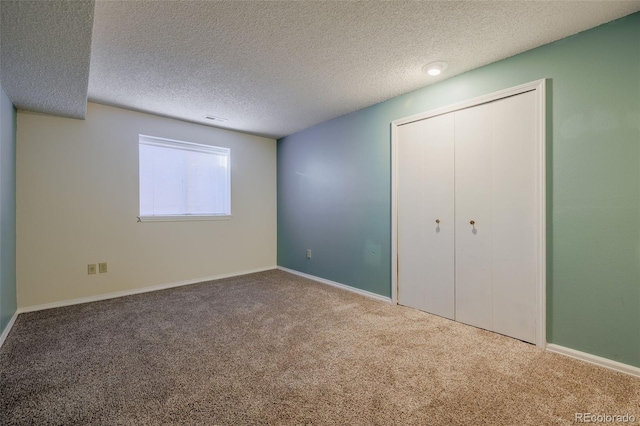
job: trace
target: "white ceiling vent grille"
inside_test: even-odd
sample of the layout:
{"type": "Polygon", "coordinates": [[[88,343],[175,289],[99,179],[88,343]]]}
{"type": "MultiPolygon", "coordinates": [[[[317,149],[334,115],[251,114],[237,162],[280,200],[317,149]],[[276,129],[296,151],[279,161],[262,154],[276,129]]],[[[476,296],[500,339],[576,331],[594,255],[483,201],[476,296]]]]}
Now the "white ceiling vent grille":
{"type": "Polygon", "coordinates": [[[204,118],[212,121],[221,123],[224,122],[228,121],[228,119],[221,117],[210,115],[206,115],[204,118]]]}

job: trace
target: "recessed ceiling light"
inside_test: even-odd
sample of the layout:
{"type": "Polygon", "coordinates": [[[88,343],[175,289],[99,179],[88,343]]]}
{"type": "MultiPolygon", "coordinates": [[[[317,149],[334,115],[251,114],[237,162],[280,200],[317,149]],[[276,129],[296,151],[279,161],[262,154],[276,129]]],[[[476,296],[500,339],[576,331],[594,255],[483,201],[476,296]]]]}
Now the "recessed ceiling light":
{"type": "Polygon", "coordinates": [[[426,65],[422,68],[423,72],[424,72],[432,76],[436,76],[438,75],[447,68],[448,64],[446,62],[442,61],[437,61],[439,62],[433,62],[426,65]]]}
{"type": "Polygon", "coordinates": [[[224,122],[228,121],[228,119],[221,117],[211,115],[207,115],[203,117],[205,118],[205,119],[218,122],[224,122]]]}

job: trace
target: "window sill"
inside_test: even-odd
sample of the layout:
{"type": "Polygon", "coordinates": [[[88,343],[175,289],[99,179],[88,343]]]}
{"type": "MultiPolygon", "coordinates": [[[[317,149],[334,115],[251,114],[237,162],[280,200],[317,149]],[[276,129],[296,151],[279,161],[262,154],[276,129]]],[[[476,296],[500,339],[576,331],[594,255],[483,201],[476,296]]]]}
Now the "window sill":
{"type": "Polygon", "coordinates": [[[138,222],[163,222],[186,221],[210,221],[229,220],[233,217],[230,215],[168,215],[166,216],[138,216],[138,222]]]}

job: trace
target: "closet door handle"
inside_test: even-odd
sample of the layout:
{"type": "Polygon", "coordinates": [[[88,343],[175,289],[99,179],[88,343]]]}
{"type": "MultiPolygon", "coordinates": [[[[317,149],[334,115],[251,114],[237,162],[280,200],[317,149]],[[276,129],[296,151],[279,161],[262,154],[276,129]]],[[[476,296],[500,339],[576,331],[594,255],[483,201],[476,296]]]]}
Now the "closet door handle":
{"type": "Polygon", "coordinates": [[[473,225],[471,226],[475,225],[475,221],[473,220],[471,220],[470,223],[470,225],[473,225]]]}
{"type": "Polygon", "coordinates": [[[438,224],[440,223],[440,220],[438,219],[437,218],[435,222],[438,224]]]}

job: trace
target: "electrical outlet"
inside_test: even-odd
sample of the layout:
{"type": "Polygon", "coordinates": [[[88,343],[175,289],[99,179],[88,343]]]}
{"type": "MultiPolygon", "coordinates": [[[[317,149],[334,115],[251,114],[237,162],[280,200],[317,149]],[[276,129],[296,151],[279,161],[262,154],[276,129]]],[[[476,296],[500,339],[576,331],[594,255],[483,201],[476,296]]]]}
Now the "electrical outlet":
{"type": "Polygon", "coordinates": [[[312,256],[312,251],[311,249],[307,249],[306,254],[306,256],[309,260],[312,256]]]}
{"type": "Polygon", "coordinates": [[[104,263],[99,263],[99,273],[107,273],[107,264],[106,262],[104,263]]]}
{"type": "Polygon", "coordinates": [[[88,264],[87,267],[87,273],[90,275],[96,274],[96,264],[88,264]]]}

